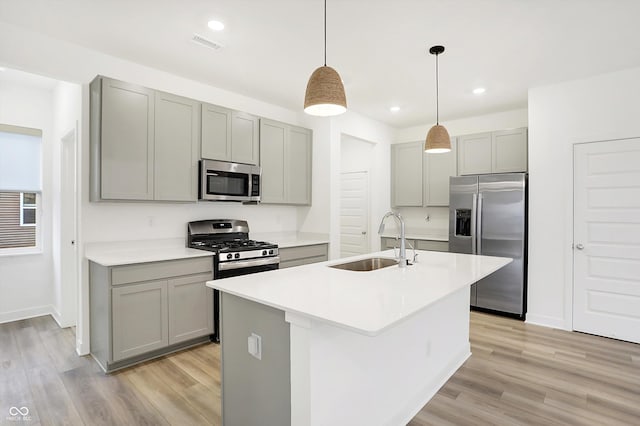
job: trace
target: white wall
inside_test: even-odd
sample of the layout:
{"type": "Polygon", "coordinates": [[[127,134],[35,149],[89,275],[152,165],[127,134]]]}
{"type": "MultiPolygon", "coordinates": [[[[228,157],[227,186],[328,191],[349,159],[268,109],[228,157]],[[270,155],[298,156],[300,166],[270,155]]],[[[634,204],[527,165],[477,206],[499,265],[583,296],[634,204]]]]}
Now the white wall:
{"type": "Polygon", "coordinates": [[[0,323],[51,313],[53,308],[53,298],[51,281],[52,271],[52,228],[53,172],[52,167],[53,143],[52,94],[50,90],[25,86],[17,83],[0,81],[0,123],[25,127],[42,129],[42,177],[43,183],[41,201],[41,215],[38,219],[41,232],[41,253],[15,256],[0,256],[0,323]]]}
{"type": "Polygon", "coordinates": [[[530,173],[529,236],[529,260],[528,321],[554,327],[572,329],[572,271],[573,255],[571,247],[573,236],[573,145],[577,143],[636,137],[640,137],[640,67],[577,81],[531,89],[529,93],[529,169],[530,173]]]}

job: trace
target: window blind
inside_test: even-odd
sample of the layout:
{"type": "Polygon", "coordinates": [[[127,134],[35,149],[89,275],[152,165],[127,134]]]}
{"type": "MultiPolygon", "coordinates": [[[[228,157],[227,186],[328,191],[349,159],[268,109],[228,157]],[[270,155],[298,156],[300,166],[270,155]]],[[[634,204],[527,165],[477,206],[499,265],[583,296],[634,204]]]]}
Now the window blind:
{"type": "Polygon", "coordinates": [[[42,166],[42,134],[41,130],[5,125],[0,125],[0,191],[9,192],[41,192],[42,184],[41,170],[42,166]]]}

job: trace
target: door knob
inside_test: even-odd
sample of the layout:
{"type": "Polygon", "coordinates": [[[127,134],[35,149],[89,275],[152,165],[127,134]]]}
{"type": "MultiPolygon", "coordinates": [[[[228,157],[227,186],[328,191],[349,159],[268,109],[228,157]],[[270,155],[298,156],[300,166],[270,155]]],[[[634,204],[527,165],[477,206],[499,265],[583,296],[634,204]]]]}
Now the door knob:
{"type": "Polygon", "coordinates": [[[581,243],[578,244],[575,246],[577,250],[583,250],[584,248],[583,244],[579,244],[581,243]]]}
{"type": "Polygon", "coordinates": [[[362,231],[361,233],[362,235],[366,235],[368,233],[366,231],[362,231]]]}

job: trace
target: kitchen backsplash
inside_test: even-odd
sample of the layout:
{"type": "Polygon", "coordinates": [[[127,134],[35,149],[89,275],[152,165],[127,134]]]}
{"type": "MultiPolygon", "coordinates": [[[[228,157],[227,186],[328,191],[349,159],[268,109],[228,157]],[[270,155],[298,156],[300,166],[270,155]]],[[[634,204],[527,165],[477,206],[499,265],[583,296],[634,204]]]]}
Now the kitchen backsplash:
{"type": "MultiPolygon", "coordinates": [[[[395,209],[403,218],[405,222],[405,230],[407,234],[430,235],[448,235],[449,207],[404,207],[395,209]]],[[[386,223],[385,234],[396,232],[397,226],[393,220],[388,220],[386,223]]]]}

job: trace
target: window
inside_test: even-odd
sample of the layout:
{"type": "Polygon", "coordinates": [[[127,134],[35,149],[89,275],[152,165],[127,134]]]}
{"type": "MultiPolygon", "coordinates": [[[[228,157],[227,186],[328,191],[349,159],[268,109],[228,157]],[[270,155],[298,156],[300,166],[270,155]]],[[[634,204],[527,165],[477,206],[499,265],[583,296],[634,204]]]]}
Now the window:
{"type": "Polygon", "coordinates": [[[21,197],[20,212],[20,226],[36,226],[36,193],[20,193],[21,197]]]}
{"type": "Polygon", "coordinates": [[[39,246],[40,229],[38,215],[41,186],[41,130],[0,124],[0,255],[26,253],[33,253],[39,246]]]}

